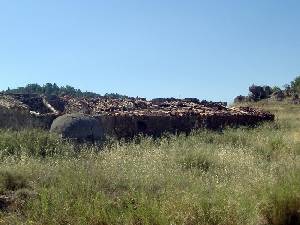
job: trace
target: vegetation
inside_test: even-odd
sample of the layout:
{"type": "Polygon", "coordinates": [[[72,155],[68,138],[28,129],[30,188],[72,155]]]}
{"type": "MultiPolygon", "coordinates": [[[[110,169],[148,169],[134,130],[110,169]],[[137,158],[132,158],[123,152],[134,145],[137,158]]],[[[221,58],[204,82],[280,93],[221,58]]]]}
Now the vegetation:
{"type": "MultiPolygon", "coordinates": [[[[54,84],[50,83],[46,83],[45,85],[41,86],[38,84],[29,84],[24,87],[19,87],[15,89],[11,89],[9,88],[5,91],[3,91],[3,93],[12,94],[36,94],[51,95],[55,95],[60,96],[67,95],[77,97],[98,97],[102,95],[92,92],[84,92],[79,89],[75,89],[74,87],[68,85],[60,87],[55,83],[54,84]]],[[[111,94],[106,94],[104,95],[108,97],[121,98],[125,98],[128,96],[117,94],[118,93],[113,93],[111,94]]]]}
{"type": "Polygon", "coordinates": [[[271,93],[273,93],[281,91],[281,88],[277,86],[275,86],[271,88],[271,93]]]}
{"type": "Polygon", "coordinates": [[[264,100],[270,98],[276,99],[278,101],[283,101],[284,99],[291,100],[295,103],[299,103],[300,85],[300,76],[297,76],[295,79],[288,84],[283,85],[283,89],[277,86],[271,87],[267,85],[263,86],[259,86],[254,84],[249,87],[249,92],[248,96],[244,96],[240,95],[235,98],[234,101],[236,103],[240,103],[252,101],[257,101],[264,100]]]}
{"type": "Polygon", "coordinates": [[[257,104],[276,113],[277,119],[275,123],[268,123],[254,129],[245,128],[225,130],[222,134],[208,131],[197,131],[189,136],[180,135],[176,136],[168,135],[156,140],[149,137],[139,137],[128,143],[121,141],[109,140],[100,152],[98,146],[74,146],[70,143],[64,142],[54,135],[42,131],[32,130],[16,132],[4,130],[0,132],[0,155],[2,163],[0,165],[0,224],[23,224],[46,225],[85,224],[89,225],[112,224],[208,224],[254,224],[290,225],[300,223],[300,124],[299,105],[290,105],[282,102],[275,104],[261,102],[257,104]]]}
{"type": "MultiPolygon", "coordinates": [[[[299,94],[300,92],[300,76],[297,76],[294,80],[289,83],[291,84],[287,84],[283,85],[283,90],[287,93],[292,93],[299,94]]],[[[272,93],[276,92],[281,91],[281,88],[277,86],[274,86],[272,89],[272,93]]]]}
{"type": "Polygon", "coordinates": [[[294,79],[295,80],[291,82],[291,89],[295,92],[300,93],[300,76],[298,76],[294,79]]]}

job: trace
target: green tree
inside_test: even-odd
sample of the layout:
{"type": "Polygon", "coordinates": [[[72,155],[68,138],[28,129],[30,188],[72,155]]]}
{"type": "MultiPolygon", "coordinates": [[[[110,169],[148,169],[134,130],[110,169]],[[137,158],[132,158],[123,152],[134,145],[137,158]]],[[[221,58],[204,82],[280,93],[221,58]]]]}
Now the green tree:
{"type": "Polygon", "coordinates": [[[123,99],[128,98],[128,96],[119,94],[117,93],[107,93],[106,92],[105,97],[119,99],[123,99]]]}
{"type": "MultiPolygon", "coordinates": [[[[79,89],[77,89],[69,85],[64,86],[60,87],[55,83],[47,83],[42,86],[38,84],[29,84],[24,87],[20,87],[13,89],[8,88],[6,91],[2,91],[2,93],[13,94],[37,94],[42,95],[40,94],[49,95],[55,95],[60,96],[67,95],[77,97],[89,97],[91,98],[98,97],[102,96],[98,94],[93,92],[89,92],[87,91],[83,92],[79,89]]],[[[117,94],[118,93],[114,93],[110,94],[106,94],[106,96],[114,98],[125,98],[128,96],[117,94]]]]}
{"type": "Polygon", "coordinates": [[[40,85],[36,84],[30,84],[26,85],[24,91],[26,91],[24,92],[28,94],[37,93],[41,93],[42,91],[42,87],[40,85]]]}
{"type": "Polygon", "coordinates": [[[295,92],[300,93],[300,76],[298,76],[294,79],[295,80],[291,82],[291,89],[295,92]]]}
{"type": "Polygon", "coordinates": [[[280,87],[276,86],[273,86],[275,87],[272,87],[272,93],[276,92],[281,91],[280,87]]]}

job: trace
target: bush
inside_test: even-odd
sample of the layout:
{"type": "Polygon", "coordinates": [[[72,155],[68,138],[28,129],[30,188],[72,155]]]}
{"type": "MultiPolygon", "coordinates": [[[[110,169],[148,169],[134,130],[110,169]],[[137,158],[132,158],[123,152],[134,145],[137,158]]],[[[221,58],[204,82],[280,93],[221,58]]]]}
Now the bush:
{"type": "Polygon", "coordinates": [[[16,158],[21,158],[22,156],[37,157],[56,156],[66,155],[74,152],[73,146],[59,138],[56,134],[51,134],[46,131],[34,129],[28,130],[16,131],[0,130],[0,156],[2,159],[8,156],[16,158]]]}
{"type": "Polygon", "coordinates": [[[2,193],[6,191],[14,191],[27,187],[27,181],[25,177],[19,172],[15,171],[3,170],[5,171],[0,171],[0,193],[2,193]]]}
{"type": "Polygon", "coordinates": [[[295,92],[300,93],[300,76],[298,76],[294,79],[295,80],[291,82],[291,89],[295,92]]]}

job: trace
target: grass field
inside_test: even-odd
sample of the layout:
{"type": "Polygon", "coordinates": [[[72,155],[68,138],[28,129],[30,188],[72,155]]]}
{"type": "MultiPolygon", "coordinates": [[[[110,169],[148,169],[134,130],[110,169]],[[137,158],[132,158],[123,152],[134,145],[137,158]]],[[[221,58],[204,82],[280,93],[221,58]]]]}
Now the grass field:
{"type": "Polygon", "coordinates": [[[253,128],[228,129],[223,132],[197,131],[187,137],[183,135],[176,136],[168,135],[156,140],[145,137],[139,137],[129,143],[110,140],[100,153],[98,147],[84,146],[74,148],[71,144],[63,142],[55,136],[38,130],[32,130],[16,132],[0,130],[0,224],[11,225],[21,224],[46,225],[50,224],[71,225],[151,224],[156,225],[164,224],[209,225],[251,224],[256,225],[285,225],[300,224],[300,105],[259,103],[259,106],[276,113],[276,121],[253,128]]]}

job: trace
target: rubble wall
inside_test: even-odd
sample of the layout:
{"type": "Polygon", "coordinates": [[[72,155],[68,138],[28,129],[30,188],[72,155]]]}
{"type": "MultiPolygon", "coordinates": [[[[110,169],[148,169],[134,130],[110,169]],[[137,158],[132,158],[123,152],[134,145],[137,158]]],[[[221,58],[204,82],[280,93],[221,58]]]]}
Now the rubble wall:
{"type": "Polygon", "coordinates": [[[156,137],[160,136],[164,133],[182,133],[182,132],[187,134],[194,130],[198,129],[202,129],[219,130],[228,127],[236,127],[245,126],[252,127],[257,125],[262,122],[267,121],[272,121],[275,119],[272,116],[265,118],[255,115],[224,115],[188,116],[179,117],[165,116],[117,116],[107,115],[105,116],[96,116],[96,118],[100,120],[103,125],[106,134],[120,138],[131,138],[139,134],[150,135],[156,137]]]}
{"type": "Polygon", "coordinates": [[[96,118],[100,120],[103,125],[106,134],[114,136],[121,138],[130,138],[136,135],[140,134],[149,135],[157,137],[162,135],[164,133],[171,133],[182,132],[189,133],[194,129],[198,129],[198,120],[196,116],[177,118],[179,117],[146,115],[142,116],[130,116],[126,115],[122,116],[108,115],[103,116],[96,116],[96,118]]]}
{"type": "Polygon", "coordinates": [[[259,110],[246,107],[234,108],[227,108],[224,103],[201,101],[191,98],[183,100],[173,99],[158,99],[151,101],[139,98],[122,99],[102,98],[79,98],[68,96],[61,97],[57,96],[18,95],[0,95],[0,128],[8,128],[17,129],[33,127],[49,129],[54,119],[61,115],[73,113],[81,113],[88,114],[100,120],[106,135],[114,136],[120,138],[131,138],[138,134],[155,136],[159,136],[165,133],[176,133],[183,132],[188,133],[193,130],[203,128],[215,130],[223,129],[224,127],[253,126],[261,122],[274,120],[274,115],[270,113],[259,110]]]}
{"type": "Polygon", "coordinates": [[[55,116],[43,116],[43,115],[38,117],[33,115],[26,111],[24,111],[13,109],[9,109],[2,107],[0,107],[0,128],[18,129],[33,128],[49,129],[52,123],[55,118],[55,116]]]}

